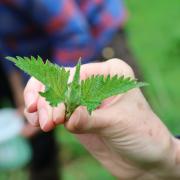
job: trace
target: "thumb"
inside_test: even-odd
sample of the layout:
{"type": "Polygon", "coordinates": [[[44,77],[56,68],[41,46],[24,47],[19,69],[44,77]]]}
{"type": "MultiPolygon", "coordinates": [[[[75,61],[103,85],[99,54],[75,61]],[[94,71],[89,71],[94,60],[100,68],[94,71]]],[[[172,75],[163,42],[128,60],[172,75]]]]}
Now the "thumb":
{"type": "Polygon", "coordinates": [[[87,110],[87,108],[83,106],[79,106],[74,112],[71,116],[69,120],[65,123],[65,126],[70,132],[79,134],[97,132],[102,128],[104,127],[104,123],[102,122],[100,117],[98,117],[98,114],[100,114],[95,112],[99,110],[92,112],[91,116],[87,110]]]}

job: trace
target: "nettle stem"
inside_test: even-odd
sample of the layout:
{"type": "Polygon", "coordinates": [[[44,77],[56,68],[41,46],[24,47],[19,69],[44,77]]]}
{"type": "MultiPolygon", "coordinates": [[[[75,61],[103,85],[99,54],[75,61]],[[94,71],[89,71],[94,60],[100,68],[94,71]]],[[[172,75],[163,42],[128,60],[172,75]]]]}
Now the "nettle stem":
{"type": "Polygon", "coordinates": [[[65,121],[69,120],[70,116],[71,116],[72,112],[70,112],[68,107],[66,103],[65,104],[65,121]]]}
{"type": "Polygon", "coordinates": [[[65,116],[66,120],[69,120],[70,117],[77,107],[80,106],[80,94],[78,93],[76,94],[72,93],[71,88],[68,88],[68,90],[65,97],[65,108],[66,108],[65,112],[65,116]],[[72,97],[73,95],[73,99],[72,97]]]}
{"type": "Polygon", "coordinates": [[[76,105],[70,104],[65,103],[65,109],[66,107],[65,114],[65,119],[68,120],[69,120],[70,117],[74,111],[80,104],[74,104],[76,105]]]}

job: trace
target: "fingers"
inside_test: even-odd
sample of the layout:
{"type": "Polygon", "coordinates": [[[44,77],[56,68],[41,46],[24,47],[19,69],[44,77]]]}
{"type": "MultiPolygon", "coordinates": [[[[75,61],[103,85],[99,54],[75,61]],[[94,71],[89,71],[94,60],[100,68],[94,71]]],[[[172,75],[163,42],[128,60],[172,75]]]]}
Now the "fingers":
{"type": "Polygon", "coordinates": [[[24,112],[26,119],[27,117],[28,122],[34,126],[39,126],[39,121],[37,109],[38,100],[39,96],[39,92],[40,92],[43,86],[39,81],[32,77],[28,82],[25,88],[24,93],[25,108],[24,112]]]}
{"type": "Polygon", "coordinates": [[[61,102],[58,106],[53,108],[53,121],[55,125],[63,124],[65,120],[65,105],[62,103],[61,102]]]}
{"type": "Polygon", "coordinates": [[[72,115],[69,120],[65,122],[65,126],[70,132],[82,134],[80,133],[90,133],[94,132],[96,133],[100,133],[101,129],[105,129],[104,128],[109,126],[109,122],[105,119],[102,119],[102,115],[101,117],[102,112],[101,111],[103,110],[97,110],[95,111],[90,115],[86,108],[86,107],[81,106],[77,108],[72,115]]]}
{"type": "Polygon", "coordinates": [[[22,130],[21,133],[22,136],[26,138],[30,138],[37,134],[40,130],[39,128],[35,127],[33,127],[33,126],[29,124],[25,124],[25,125],[22,130]]]}
{"type": "Polygon", "coordinates": [[[106,66],[106,62],[102,62],[104,63],[95,63],[85,64],[81,66],[81,70],[80,74],[81,80],[83,80],[87,78],[92,75],[103,74],[105,75],[109,73],[109,68],[110,67],[106,66]]]}
{"type": "MultiPolygon", "coordinates": [[[[28,83],[25,89],[24,94],[25,101],[26,107],[25,114],[27,118],[30,123],[36,126],[40,126],[42,130],[47,131],[53,129],[56,125],[65,123],[66,128],[70,131],[76,133],[83,133],[92,132],[105,127],[108,123],[104,118],[101,122],[101,113],[98,111],[102,111],[102,109],[99,109],[93,112],[91,116],[90,116],[85,107],[78,107],[67,122],[65,122],[65,108],[64,104],[59,104],[58,107],[53,108],[46,102],[44,98],[39,96],[39,91],[41,91],[43,86],[40,82],[33,78],[31,78],[28,83]]],[[[114,59],[101,63],[95,63],[82,65],[81,72],[81,79],[85,79],[90,76],[94,74],[103,74],[105,75],[110,73],[112,75],[118,74],[127,76],[134,77],[133,71],[127,64],[120,60],[116,59],[114,59]]],[[[70,77],[69,81],[72,81],[73,76],[75,69],[70,67],[70,77]]]]}
{"type": "Polygon", "coordinates": [[[122,75],[130,77],[134,77],[134,75],[133,71],[129,65],[123,61],[119,59],[113,59],[106,61],[102,63],[94,63],[82,65],[81,72],[81,79],[85,79],[90,76],[94,74],[101,74],[106,75],[108,74],[115,75],[117,74],[121,76],[122,75]]]}
{"type": "Polygon", "coordinates": [[[39,125],[42,130],[46,132],[51,130],[57,125],[64,123],[65,112],[65,108],[64,104],[60,104],[56,107],[51,107],[45,99],[46,98],[40,97],[39,96],[37,107],[37,112],[35,113],[30,113],[25,115],[28,117],[28,121],[32,124],[36,126],[38,126],[39,125]]]}
{"type": "Polygon", "coordinates": [[[52,108],[46,101],[45,98],[41,97],[39,97],[37,107],[37,112],[31,113],[27,112],[26,108],[24,112],[24,113],[29,123],[34,126],[40,127],[43,131],[47,132],[51,130],[56,126],[64,123],[65,118],[65,108],[64,104],[60,104],[56,107],[52,108]]]}
{"type": "Polygon", "coordinates": [[[37,111],[37,103],[39,95],[39,93],[42,88],[42,83],[41,83],[37,80],[35,78],[31,78],[28,82],[25,88],[24,92],[24,96],[25,104],[27,112],[32,113],[37,111]]]}
{"type": "Polygon", "coordinates": [[[39,81],[34,78],[31,78],[28,82],[24,91],[24,96],[26,108],[25,107],[24,113],[29,123],[33,125],[34,126],[40,126],[43,131],[49,131],[55,127],[55,125],[61,124],[64,122],[65,110],[65,106],[62,104],[58,105],[58,107],[56,107],[52,108],[49,104],[44,98],[39,95],[39,92],[44,90],[44,86],[39,81]]]}
{"type": "Polygon", "coordinates": [[[36,126],[38,127],[39,125],[38,117],[38,113],[37,112],[31,113],[28,112],[26,108],[24,111],[24,114],[26,118],[31,125],[36,126]]]}
{"type": "Polygon", "coordinates": [[[110,60],[109,60],[105,62],[107,67],[109,67],[109,73],[112,75],[117,75],[115,74],[122,75],[123,75],[127,77],[131,77],[134,78],[134,73],[132,69],[128,64],[123,61],[119,59],[112,59],[110,60]]]}
{"type": "Polygon", "coordinates": [[[52,118],[52,108],[43,97],[40,96],[38,100],[37,109],[38,109],[38,113],[39,123],[42,130],[47,131],[51,130],[55,125],[54,124],[52,118]]]}

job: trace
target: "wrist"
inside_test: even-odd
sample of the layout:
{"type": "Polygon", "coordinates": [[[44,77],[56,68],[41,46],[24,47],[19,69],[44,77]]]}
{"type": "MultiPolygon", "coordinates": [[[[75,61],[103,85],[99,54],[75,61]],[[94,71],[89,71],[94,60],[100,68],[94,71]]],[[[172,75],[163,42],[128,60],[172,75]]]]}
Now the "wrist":
{"type": "Polygon", "coordinates": [[[143,173],[136,179],[139,180],[178,180],[180,179],[180,170],[179,172],[180,166],[180,142],[179,140],[172,137],[172,141],[170,143],[169,149],[164,155],[164,152],[162,152],[162,158],[158,159],[160,160],[152,166],[150,164],[151,168],[146,169],[142,168],[143,173]],[[166,157],[165,155],[166,153],[166,157]]]}
{"type": "Polygon", "coordinates": [[[173,180],[180,179],[180,170],[179,172],[180,166],[180,141],[177,139],[173,137],[172,138],[172,139],[169,150],[167,153],[166,157],[155,169],[157,170],[153,170],[153,173],[158,180],[169,180],[169,179],[173,180]]]}

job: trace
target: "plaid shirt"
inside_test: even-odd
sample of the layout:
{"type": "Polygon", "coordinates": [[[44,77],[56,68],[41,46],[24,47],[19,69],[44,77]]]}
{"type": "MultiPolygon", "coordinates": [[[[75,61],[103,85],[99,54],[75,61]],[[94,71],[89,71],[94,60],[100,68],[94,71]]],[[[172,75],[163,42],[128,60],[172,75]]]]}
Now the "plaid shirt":
{"type": "MultiPolygon", "coordinates": [[[[101,51],[111,40],[113,35],[120,27],[123,23],[125,15],[125,10],[122,0],[0,0],[0,56],[12,56],[21,55],[19,56],[39,55],[43,56],[46,52],[50,50],[53,57],[52,58],[55,63],[66,66],[73,66],[79,57],[82,57],[83,62],[88,62],[99,55],[101,51]]],[[[14,67],[6,61],[5,63],[6,71],[10,70],[14,67]]]]}

